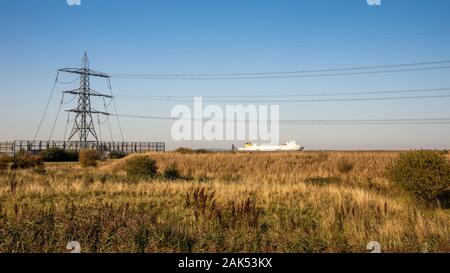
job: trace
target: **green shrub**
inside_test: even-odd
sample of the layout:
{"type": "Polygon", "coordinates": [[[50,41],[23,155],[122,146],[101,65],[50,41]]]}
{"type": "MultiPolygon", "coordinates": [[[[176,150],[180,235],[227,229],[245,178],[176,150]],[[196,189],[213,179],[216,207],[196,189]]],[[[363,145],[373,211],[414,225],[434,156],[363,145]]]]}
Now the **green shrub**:
{"type": "Polygon", "coordinates": [[[448,204],[450,195],[450,165],[446,160],[444,156],[436,152],[430,151],[415,151],[411,152],[403,153],[388,167],[388,175],[391,181],[400,185],[408,191],[412,193],[419,198],[431,203],[435,202],[437,200],[444,204],[448,204]]]}
{"type": "Polygon", "coordinates": [[[148,156],[136,156],[131,158],[126,161],[124,169],[128,176],[132,178],[153,178],[157,173],[158,168],[157,167],[156,161],[148,156]]]}
{"type": "Polygon", "coordinates": [[[100,152],[95,150],[81,150],[79,154],[79,161],[82,167],[93,167],[97,166],[98,162],[101,158],[101,156],[102,156],[100,152]]]}
{"type": "Polygon", "coordinates": [[[111,151],[108,156],[109,159],[119,159],[123,158],[127,156],[127,153],[120,151],[111,151]]]}
{"type": "Polygon", "coordinates": [[[180,179],[181,177],[180,173],[176,165],[174,164],[173,164],[169,166],[163,171],[163,175],[165,179],[173,180],[180,179]]]}
{"type": "Polygon", "coordinates": [[[337,168],[340,173],[347,174],[354,169],[354,164],[346,159],[340,159],[337,163],[337,168]]]}
{"type": "Polygon", "coordinates": [[[38,168],[42,168],[43,166],[43,162],[41,158],[41,157],[32,154],[24,151],[20,151],[14,156],[12,158],[11,163],[12,161],[11,168],[12,169],[19,169],[38,168]]]}
{"type": "Polygon", "coordinates": [[[50,148],[43,151],[39,154],[44,162],[75,162],[79,160],[79,153],[75,151],[69,151],[59,148],[50,148]]]}

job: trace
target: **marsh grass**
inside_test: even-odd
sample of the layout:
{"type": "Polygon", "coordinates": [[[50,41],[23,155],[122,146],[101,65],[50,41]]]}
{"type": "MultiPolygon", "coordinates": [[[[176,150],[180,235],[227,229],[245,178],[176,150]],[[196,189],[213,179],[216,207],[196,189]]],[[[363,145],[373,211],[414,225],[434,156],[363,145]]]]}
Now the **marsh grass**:
{"type": "Polygon", "coordinates": [[[118,160],[101,162],[97,168],[84,169],[77,163],[46,163],[46,174],[38,174],[31,170],[7,171],[0,176],[0,252],[64,252],[68,241],[80,241],[83,252],[364,252],[368,242],[374,240],[381,243],[383,252],[450,252],[450,213],[448,209],[423,205],[386,178],[386,168],[398,154],[394,152],[307,152],[303,153],[242,154],[236,153],[181,154],[177,153],[148,153],[161,171],[176,163],[179,174],[187,179],[169,180],[161,176],[136,179],[131,184],[124,169],[126,162],[137,155],[118,160]],[[354,165],[350,172],[342,173],[337,166],[340,159],[346,159],[354,165]]]}

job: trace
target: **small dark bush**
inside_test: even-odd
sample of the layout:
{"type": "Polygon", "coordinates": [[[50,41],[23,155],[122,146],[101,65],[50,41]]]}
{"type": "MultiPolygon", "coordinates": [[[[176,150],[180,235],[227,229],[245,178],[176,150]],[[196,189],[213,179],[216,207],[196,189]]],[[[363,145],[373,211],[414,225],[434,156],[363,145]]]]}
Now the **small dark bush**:
{"type": "Polygon", "coordinates": [[[137,156],[129,159],[125,164],[124,170],[130,178],[153,178],[157,173],[158,168],[155,160],[147,156],[137,156]]]}
{"type": "Polygon", "coordinates": [[[19,151],[16,155],[12,157],[12,160],[11,169],[21,169],[38,168],[42,168],[43,166],[43,162],[41,158],[41,157],[32,154],[24,151],[19,151]]]}
{"type": "Polygon", "coordinates": [[[174,152],[184,154],[193,154],[194,152],[194,150],[189,148],[179,147],[181,148],[177,148],[174,152]]]}
{"type": "Polygon", "coordinates": [[[200,154],[205,154],[210,153],[212,152],[205,149],[197,149],[193,151],[195,152],[193,153],[200,154]]]}
{"type": "Polygon", "coordinates": [[[82,167],[93,167],[97,166],[98,162],[101,158],[102,156],[100,152],[95,150],[81,150],[79,154],[79,161],[82,167]]]}
{"type": "Polygon", "coordinates": [[[442,204],[448,204],[450,196],[450,165],[447,161],[444,156],[436,152],[430,151],[414,151],[412,152],[403,153],[388,167],[388,175],[391,181],[400,185],[408,191],[412,193],[417,197],[426,201],[429,203],[434,203],[437,199],[442,204]]]}
{"type": "Polygon", "coordinates": [[[75,162],[79,160],[79,153],[75,151],[69,151],[59,148],[50,148],[43,151],[39,154],[44,162],[75,162]]]}
{"type": "Polygon", "coordinates": [[[347,174],[354,169],[354,164],[346,159],[340,159],[337,163],[337,168],[340,173],[347,174]]]}
{"type": "Polygon", "coordinates": [[[127,153],[120,151],[111,151],[109,154],[108,158],[111,159],[119,159],[123,158],[127,156],[127,153]]]}
{"type": "Polygon", "coordinates": [[[163,175],[165,179],[173,180],[180,179],[181,177],[180,173],[176,165],[174,164],[173,164],[169,166],[164,170],[163,175]]]}
{"type": "Polygon", "coordinates": [[[323,186],[331,184],[336,184],[342,181],[337,177],[311,177],[305,179],[305,183],[317,185],[323,186]]]}
{"type": "Polygon", "coordinates": [[[205,149],[194,149],[182,147],[179,148],[178,148],[173,152],[184,154],[203,154],[210,153],[212,152],[205,149]]]}
{"type": "Polygon", "coordinates": [[[0,158],[0,172],[3,171],[7,170],[11,161],[12,161],[12,158],[9,156],[5,155],[1,155],[0,158]]]}
{"type": "Polygon", "coordinates": [[[440,205],[445,208],[450,208],[450,189],[444,191],[437,196],[437,200],[438,200],[440,205]]]}

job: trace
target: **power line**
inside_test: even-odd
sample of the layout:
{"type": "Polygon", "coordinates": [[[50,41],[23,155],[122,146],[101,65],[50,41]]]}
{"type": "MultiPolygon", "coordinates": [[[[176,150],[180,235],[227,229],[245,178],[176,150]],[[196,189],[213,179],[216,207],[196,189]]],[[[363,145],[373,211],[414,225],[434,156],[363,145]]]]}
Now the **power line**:
{"type": "Polygon", "coordinates": [[[64,102],[62,103],[66,105],[71,103],[74,101],[75,101],[76,97],[72,97],[72,98],[67,101],[68,102],[64,102]]]}
{"type": "Polygon", "coordinates": [[[80,77],[78,77],[74,79],[73,80],[64,82],[62,81],[58,81],[58,83],[63,84],[70,84],[75,83],[75,82],[80,80],[80,77]]]}
{"type": "Polygon", "coordinates": [[[248,79],[281,78],[312,77],[337,76],[346,75],[371,74],[378,73],[388,73],[414,71],[445,69],[450,68],[450,66],[437,66],[403,69],[389,69],[392,68],[407,67],[426,66],[442,64],[449,64],[450,60],[440,60],[438,61],[422,62],[398,64],[394,64],[371,66],[348,67],[323,69],[287,71],[277,72],[258,72],[210,74],[111,74],[111,77],[126,79],[148,79],[171,80],[197,80],[201,79],[206,80],[231,79],[248,79]],[[383,69],[383,70],[340,73],[327,73],[330,72],[339,72],[365,70],[373,70],[376,69],[383,69]]]}
{"type": "Polygon", "coordinates": [[[61,98],[61,102],[60,102],[56,116],[53,124],[51,130],[49,137],[49,141],[52,139],[53,135],[57,122],[58,121],[62,106],[64,103],[64,93],[63,93],[61,98]]]}
{"type": "Polygon", "coordinates": [[[416,68],[406,69],[384,70],[372,71],[358,72],[336,73],[310,74],[289,75],[285,75],[263,76],[255,76],[233,77],[188,77],[166,78],[133,78],[135,79],[146,80],[144,79],[153,80],[247,80],[270,79],[277,79],[300,78],[327,77],[336,76],[366,75],[373,74],[398,73],[403,72],[426,71],[435,70],[450,69],[450,66],[435,66],[437,67],[416,68]]]}
{"type": "MultiPolygon", "coordinates": [[[[111,142],[114,142],[114,140],[111,127],[109,120],[109,116],[111,116],[110,115],[106,116],[106,121],[104,122],[107,122],[108,130],[110,136],[111,142]]],[[[107,112],[107,107],[106,102],[104,97],[101,99],[103,99],[104,109],[105,107],[105,112],[107,112]]]]}
{"type": "Polygon", "coordinates": [[[98,129],[100,142],[104,141],[102,139],[101,123],[100,120],[100,116],[101,115],[97,114],[98,125],[98,129]]]}
{"type": "Polygon", "coordinates": [[[191,99],[195,97],[201,97],[205,99],[211,98],[216,99],[225,99],[248,98],[270,98],[293,97],[328,97],[330,96],[335,97],[340,96],[363,95],[390,94],[415,93],[428,93],[440,91],[442,92],[446,92],[450,91],[450,87],[446,87],[442,88],[415,89],[388,90],[374,91],[341,92],[336,92],[328,93],[324,92],[304,93],[291,94],[263,95],[245,95],[223,96],[160,96],[131,95],[127,95],[117,96],[114,98],[125,99],[150,100],[160,99],[164,100],[187,99],[191,99]]]}
{"type": "MultiPolygon", "coordinates": [[[[450,124],[450,118],[432,118],[412,119],[408,119],[402,118],[404,119],[340,119],[330,120],[324,119],[306,120],[279,120],[279,123],[286,124],[303,124],[310,125],[319,124],[342,125],[370,125],[372,124],[376,125],[387,124],[450,124]]],[[[181,120],[178,118],[159,116],[137,115],[124,114],[118,114],[118,116],[126,118],[135,118],[146,119],[159,120],[172,121],[181,120]]],[[[260,122],[253,120],[228,120],[222,119],[219,121],[244,122],[260,122]]],[[[207,122],[207,119],[183,119],[189,121],[200,121],[207,122]]]]}
{"type": "Polygon", "coordinates": [[[116,103],[114,98],[114,94],[113,93],[110,79],[108,77],[107,83],[111,96],[111,98],[113,105],[116,116],[116,118],[118,125],[120,133],[122,140],[123,141],[124,141],[124,137],[122,127],[120,121],[120,120],[117,114],[118,112],[116,103]]]}
{"type": "Polygon", "coordinates": [[[67,140],[66,139],[67,131],[70,121],[70,112],[68,112],[67,115],[67,119],[64,131],[64,134],[63,141],[67,140]]]}
{"type": "Polygon", "coordinates": [[[440,91],[445,92],[450,91],[450,87],[444,87],[442,88],[414,89],[389,90],[373,91],[344,92],[324,92],[304,93],[290,94],[252,95],[245,95],[223,96],[209,96],[211,95],[203,96],[157,96],[135,95],[127,95],[115,96],[115,98],[124,99],[137,99],[141,100],[164,99],[185,99],[197,97],[208,98],[222,99],[243,98],[269,98],[274,97],[278,98],[283,97],[315,97],[338,96],[363,95],[388,94],[415,93],[429,92],[433,92],[440,91]]]}
{"type": "MultiPolygon", "coordinates": [[[[450,98],[450,94],[445,95],[432,95],[410,96],[384,97],[358,98],[345,98],[323,99],[307,99],[297,100],[293,99],[277,100],[233,100],[229,99],[225,100],[216,100],[204,99],[203,101],[207,102],[226,103],[309,103],[332,102],[340,102],[363,101],[377,101],[400,100],[428,99],[437,98],[450,98]]],[[[181,99],[146,99],[151,101],[168,102],[192,102],[195,100],[181,99]]]]}
{"type": "Polygon", "coordinates": [[[35,141],[39,133],[46,115],[48,111],[48,109],[55,91],[57,83],[58,83],[59,72],[58,71],[52,88],[45,108],[40,121],[36,132],[34,136],[33,141],[35,141]]]}

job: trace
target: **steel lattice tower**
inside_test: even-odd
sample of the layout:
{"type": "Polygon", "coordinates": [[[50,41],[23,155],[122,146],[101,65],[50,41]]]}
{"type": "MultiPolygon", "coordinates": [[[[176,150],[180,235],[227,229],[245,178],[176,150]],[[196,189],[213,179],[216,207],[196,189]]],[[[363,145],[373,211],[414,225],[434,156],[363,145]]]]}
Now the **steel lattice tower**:
{"type": "Polygon", "coordinates": [[[83,59],[81,68],[67,68],[61,69],[58,71],[80,75],[80,86],[78,89],[62,92],[65,94],[69,94],[76,95],[78,99],[78,107],[65,111],[75,113],[75,117],[72,130],[67,141],[79,141],[80,145],[87,146],[87,143],[92,141],[97,142],[99,141],[94,124],[93,114],[109,115],[109,113],[95,110],[91,105],[91,96],[100,97],[112,98],[112,96],[99,93],[91,89],[90,84],[90,77],[96,77],[105,78],[109,80],[110,76],[104,73],[95,71],[89,68],[89,63],[87,53],[85,53],[83,59]]]}

